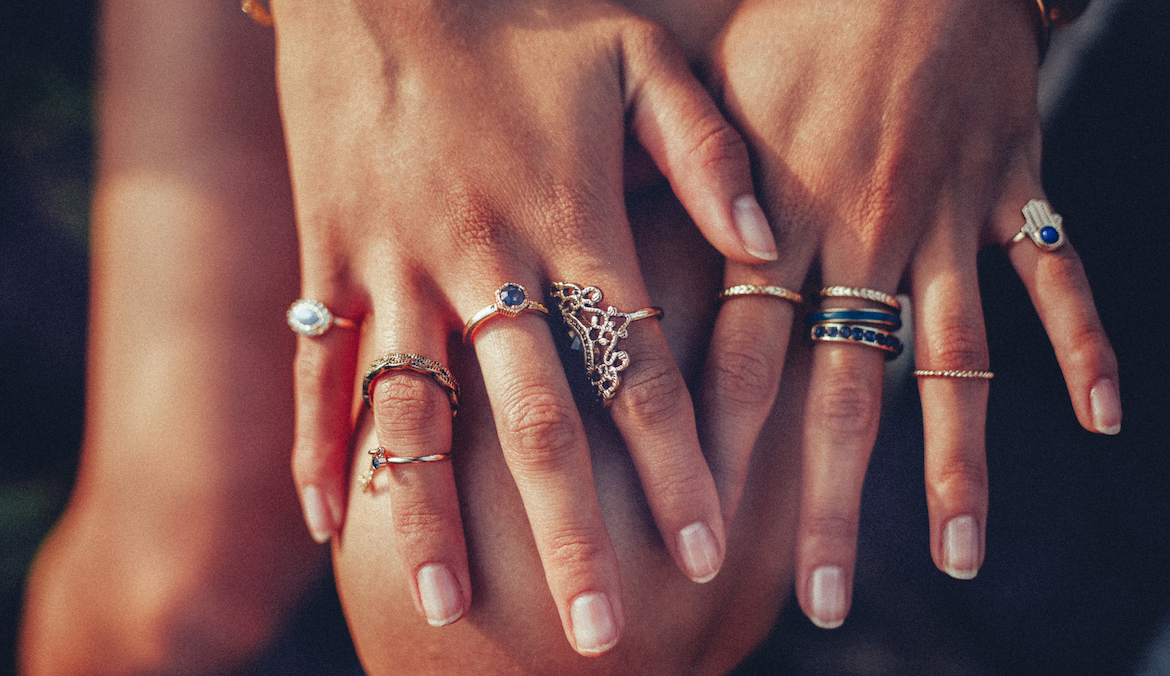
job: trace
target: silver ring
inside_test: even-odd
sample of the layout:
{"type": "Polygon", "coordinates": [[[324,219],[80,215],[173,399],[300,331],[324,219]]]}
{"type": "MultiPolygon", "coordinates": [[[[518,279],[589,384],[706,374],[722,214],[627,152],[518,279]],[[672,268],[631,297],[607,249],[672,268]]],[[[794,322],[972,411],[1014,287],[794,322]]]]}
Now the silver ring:
{"type": "Polygon", "coordinates": [[[913,371],[913,375],[917,377],[932,377],[965,378],[990,379],[994,377],[994,373],[989,371],[979,370],[924,370],[918,369],[913,371]]]}
{"type": "Polygon", "coordinates": [[[334,316],[323,304],[318,301],[310,299],[298,299],[291,305],[286,314],[287,322],[293,331],[303,336],[311,337],[320,336],[334,326],[347,329],[356,329],[358,325],[354,320],[334,316]]]}
{"type": "Polygon", "coordinates": [[[1062,217],[1052,211],[1050,205],[1044,200],[1032,199],[1021,210],[1025,220],[1021,229],[1009,242],[1013,244],[1028,238],[1043,251],[1050,252],[1059,248],[1065,243],[1065,237],[1062,225],[1062,217]]]}
{"type": "Polygon", "coordinates": [[[525,312],[534,312],[544,315],[548,315],[548,310],[544,305],[528,299],[526,290],[522,285],[514,283],[506,283],[496,290],[496,302],[478,311],[465,325],[463,333],[463,343],[471,345],[475,333],[485,321],[492,317],[499,315],[513,317],[525,312]]]}

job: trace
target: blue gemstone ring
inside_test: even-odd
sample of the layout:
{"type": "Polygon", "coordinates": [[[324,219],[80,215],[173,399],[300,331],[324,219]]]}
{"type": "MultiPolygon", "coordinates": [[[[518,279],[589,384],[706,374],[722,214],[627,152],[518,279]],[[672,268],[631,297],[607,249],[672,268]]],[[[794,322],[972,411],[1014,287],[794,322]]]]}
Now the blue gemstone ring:
{"type": "Polygon", "coordinates": [[[379,447],[368,452],[371,456],[371,466],[362,478],[363,489],[368,488],[373,478],[374,474],[379,468],[390,465],[417,464],[447,460],[451,457],[449,453],[420,456],[396,456],[388,455],[385,448],[379,447]]]}
{"type": "Polygon", "coordinates": [[[806,325],[811,326],[818,323],[827,322],[855,322],[873,325],[891,331],[899,330],[902,326],[902,319],[896,314],[880,310],[864,309],[831,308],[809,313],[805,319],[806,325]]]}
{"type": "Polygon", "coordinates": [[[534,312],[548,316],[548,309],[540,303],[528,299],[526,289],[518,283],[505,283],[496,292],[496,301],[491,305],[484,308],[476,313],[465,325],[463,333],[464,344],[471,345],[476,332],[486,320],[499,315],[507,317],[513,317],[526,312],[534,312]]]}
{"type": "Polygon", "coordinates": [[[1030,238],[1035,245],[1045,252],[1051,252],[1061,247],[1065,243],[1065,238],[1062,223],[1062,217],[1052,211],[1050,206],[1045,200],[1033,200],[1028,202],[1021,211],[1024,217],[1025,221],[1020,231],[1011,239],[1010,243],[1014,243],[1030,238]]]}
{"type": "Polygon", "coordinates": [[[904,346],[901,340],[889,332],[870,326],[831,322],[822,322],[812,327],[810,331],[810,338],[815,341],[826,342],[848,342],[884,350],[887,354],[886,359],[894,359],[902,353],[904,346]]]}
{"type": "Polygon", "coordinates": [[[356,329],[358,325],[354,320],[334,316],[323,304],[318,301],[309,299],[298,299],[290,307],[286,315],[290,328],[300,335],[310,337],[320,336],[334,326],[349,329],[356,329]]]}

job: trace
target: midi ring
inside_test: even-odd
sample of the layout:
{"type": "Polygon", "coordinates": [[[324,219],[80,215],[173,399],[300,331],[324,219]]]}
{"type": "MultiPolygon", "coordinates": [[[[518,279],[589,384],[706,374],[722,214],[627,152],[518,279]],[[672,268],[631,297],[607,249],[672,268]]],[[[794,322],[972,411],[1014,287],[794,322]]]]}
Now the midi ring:
{"type": "Polygon", "coordinates": [[[478,311],[465,325],[463,333],[463,340],[465,344],[470,345],[476,332],[485,320],[498,315],[513,317],[525,312],[535,312],[546,316],[549,312],[544,305],[528,299],[526,289],[518,283],[505,283],[496,292],[496,302],[478,311]]]}
{"type": "Polygon", "coordinates": [[[323,304],[318,301],[310,299],[298,299],[291,305],[286,314],[287,322],[291,329],[300,335],[309,337],[320,336],[334,326],[349,329],[356,329],[358,325],[354,320],[334,316],[323,304]]]}
{"type": "Polygon", "coordinates": [[[904,346],[901,340],[891,333],[874,327],[831,322],[821,322],[810,329],[810,338],[815,341],[830,342],[851,342],[879,349],[887,352],[886,359],[894,359],[902,353],[904,346]]]}
{"type": "Polygon", "coordinates": [[[932,377],[965,378],[990,379],[994,377],[994,373],[990,371],[980,370],[925,370],[917,369],[913,371],[913,375],[917,377],[932,377]]]}
{"type": "Polygon", "coordinates": [[[797,305],[803,304],[803,298],[801,294],[783,287],[770,285],[744,285],[731,286],[720,293],[719,298],[724,299],[739,296],[759,295],[777,297],[791,302],[797,305]]]}
{"type": "Polygon", "coordinates": [[[561,318],[569,330],[574,350],[580,348],[584,357],[586,374],[591,385],[595,388],[603,406],[608,407],[620,385],[620,373],[630,365],[630,358],[627,352],[617,349],[618,341],[628,336],[628,328],[633,322],[653,317],[663,317],[663,310],[657,307],[649,307],[624,314],[611,305],[603,309],[599,307],[604,295],[600,288],[563,282],[553,282],[550,296],[557,302],[561,318]]]}
{"type": "Polygon", "coordinates": [[[1056,250],[1064,244],[1065,240],[1061,216],[1051,211],[1050,205],[1044,200],[1032,199],[1021,210],[1025,220],[1021,229],[1010,241],[1011,245],[1029,237],[1042,251],[1050,252],[1056,250]]]}
{"type": "Polygon", "coordinates": [[[450,453],[437,454],[422,456],[396,456],[388,455],[384,447],[380,446],[367,452],[371,455],[371,465],[362,478],[362,488],[366,490],[372,481],[375,472],[382,466],[392,465],[419,464],[446,460],[450,458],[450,453]]]}
{"type": "Polygon", "coordinates": [[[901,307],[899,301],[892,295],[872,289],[841,286],[828,286],[819,291],[822,298],[837,297],[847,297],[868,300],[883,305],[900,314],[901,307]]]}
{"type": "Polygon", "coordinates": [[[373,362],[364,377],[362,385],[363,401],[367,407],[371,407],[371,398],[372,390],[375,380],[389,371],[405,369],[429,376],[447,393],[452,411],[452,418],[456,415],[459,405],[460,386],[455,378],[447,368],[440,363],[417,354],[405,353],[390,353],[373,362]]]}

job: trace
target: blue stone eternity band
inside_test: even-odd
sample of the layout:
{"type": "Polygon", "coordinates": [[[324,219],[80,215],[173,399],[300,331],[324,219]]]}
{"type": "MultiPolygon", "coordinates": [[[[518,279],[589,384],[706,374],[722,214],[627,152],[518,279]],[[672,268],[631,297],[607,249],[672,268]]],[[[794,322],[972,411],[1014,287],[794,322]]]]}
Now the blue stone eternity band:
{"type": "Polygon", "coordinates": [[[830,342],[851,342],[885,351],[887,360],[896,358],[902,353],[904,346],[901,340],[889,332],[868,326],[828,322],[821,322],[810,329],[810,338],[815,341],[830,342]]]}

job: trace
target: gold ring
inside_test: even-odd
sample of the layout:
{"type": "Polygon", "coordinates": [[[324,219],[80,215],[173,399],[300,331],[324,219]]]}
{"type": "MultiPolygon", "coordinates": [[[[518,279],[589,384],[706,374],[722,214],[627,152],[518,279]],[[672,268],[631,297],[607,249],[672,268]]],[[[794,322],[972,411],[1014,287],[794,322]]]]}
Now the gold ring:
{"type": "Polygon", "coordinates": [[[453,418],[458,411],[460,387],[457,381],[448,369],[440,363],[417,354],[405,353],[390,353],[372,363],[364,377],[362,386],[363,400],[367,407],[371,407],[372,388],[377,378],[389,371],[405,369],[429,376],[444,389],[449,398],[453,418]]]}
{"type": "Polygon", "coordinates": [[[312,337],[320,336],[334,326],[339,328],[352,329],[358,328],[358,324],[353,320],[334,316],[321,302],[311,299],[298,299],[289,308],[286,314],[287,323],[293,331],[303,336],[312,337]]]}
{"type": "Polygon", "coordinates": [[[506,283],[496,290],[496,302],[480,310],[465,324],[463,335],[464,344],[471,345],[476,331],[481,327],[482,323],[492,317],[499,315],[513,317],[526,312],[535,312],[547,316],[548,312],[547,308],[543,305],[527,298],[527,293],[524,287],[515,283],[506,283]]]}
{"type": "Polygon", "coordinates": [[[380,446],[367,452],[371,455],[371,465],[362,478],[362,486],[363,490],[367,489],[372,481],[374,474],[380,467],[392,465],[419,464],[446,460],[450,458],[450,453],[437,454],[422,456],[389,456],[384,448],[380,446]]]}
{"type": "Polygon", "coordinates": [[[979,370],[923,370],[919,369],[913,371],[913,375],[917,377],[936,377],[959,378],[967,378],[990,379],[994,377],[994,373],[989,371],[979,370]]]}
{"type": "Polygon", "coordinates": [[[901,307],[899,301],[891,295],[883,292],[871,289],[841,286],[831,286],[823,288],[820,292],[820,296],[824,298],[833,297],[848,297],[868,300],[888,307],[896,312],[900,313],[901,307]]]}
{"type": "Polygon", "coordinates": [[[567,282],[553,282],[550,295],[557,303],[561,318],[569,330],[576,350],[578,342],[583,353],[587,378],[595,389],[603,406],[608,407],[620,385],[620,373],[630,365],[630,358],[627,352],[617,349],[618,341],[628,336],[627,329],[633,322],[653,317],[663,317],[663,310],[657,307],[643,308],[630,313],[624,313],[611,306],[602,309],[600,305],[604,294],[599,288],[591,286],[585,287],[567,282]]]}
{"type": "Polygon", "coordinates": [[[719,298],[724,299],[739,296],[759,295],[777,297],[791,302],[798,305],[803,304],[803,298],[801,294],[783,287],[770,285],[749,285],[745,284],[730,287],[721,292],[719,298]]]}

